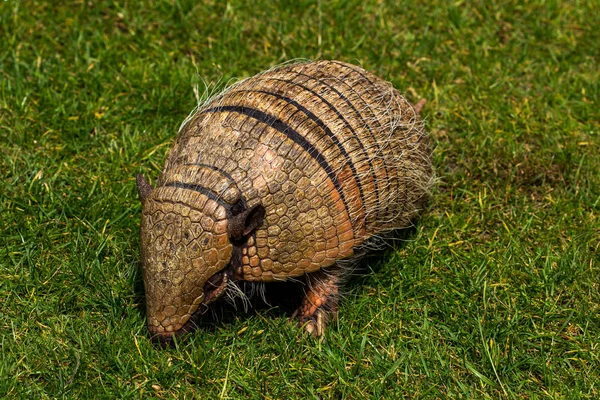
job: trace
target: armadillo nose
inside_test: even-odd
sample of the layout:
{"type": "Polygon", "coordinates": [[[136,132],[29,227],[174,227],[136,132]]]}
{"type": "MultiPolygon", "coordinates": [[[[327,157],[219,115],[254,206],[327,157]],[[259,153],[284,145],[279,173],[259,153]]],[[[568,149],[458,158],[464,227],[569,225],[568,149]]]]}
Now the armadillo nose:
{"type": "Polygon", "coordinates": [[[174,336],[175,336],[173,332],[152,332],[152,330],[150,330],[151,340],[156,344],[164,348],[171,346],[174,342],[174,336]]]}

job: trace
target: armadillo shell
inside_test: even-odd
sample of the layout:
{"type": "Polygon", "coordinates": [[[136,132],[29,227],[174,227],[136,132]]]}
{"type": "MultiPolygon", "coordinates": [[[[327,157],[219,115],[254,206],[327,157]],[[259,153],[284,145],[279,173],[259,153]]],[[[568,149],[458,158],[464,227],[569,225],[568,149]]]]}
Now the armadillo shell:
{"type": "Polygon", "coordinates": [[[265,72],[236,84],[198,108],[183,124],[176,143],[168,155],[158,186],[169,186],[175,190],[200,192],[214,200],[231,215],[260,203],[266,210],[263,224],[255,230],[243,248],[235,273],[241,280],[266,281],[290,278],[331,266],[336,260],[348,257],[369,238],[390,230],[409,226],[423,207],[433,180],[430,143],[420,119],[406,99],[389,83],[358,67],[335,61],[321,61],[288,65],[265,72]]]}

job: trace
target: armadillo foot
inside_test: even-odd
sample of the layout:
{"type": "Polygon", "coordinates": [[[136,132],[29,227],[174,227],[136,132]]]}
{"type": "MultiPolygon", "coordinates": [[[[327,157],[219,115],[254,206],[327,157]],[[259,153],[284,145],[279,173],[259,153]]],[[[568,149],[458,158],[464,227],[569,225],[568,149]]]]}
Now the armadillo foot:
{"type": "Polygon", "coordinates": [[[324,334],[325,328],[329,322],[337,318],[340,274],[338,270],[334,269],[335,270],[321,271],[307,275],[307,291],[302,303],[292,316],[292,319],[298,319],[298,325],[302,327],[305,331],[316,337],[320,337],[324,334]]]}

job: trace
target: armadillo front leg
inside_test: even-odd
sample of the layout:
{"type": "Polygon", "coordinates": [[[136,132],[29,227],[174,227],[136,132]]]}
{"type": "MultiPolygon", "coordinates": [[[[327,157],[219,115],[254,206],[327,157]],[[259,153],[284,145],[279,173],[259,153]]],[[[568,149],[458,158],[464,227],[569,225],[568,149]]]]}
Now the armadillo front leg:
{"type": "Polygon", "coordinates": [[[326,270],[308,274],[306,278],[306,293],[301,305],[292,315],[292,319],[298,318],[299,325],[314,336],[319,337],[323,335],[326,326],[328,322],[337,318],[339,294],[339,287],[342,271],[339,267],[334,267],[326,270]]]}

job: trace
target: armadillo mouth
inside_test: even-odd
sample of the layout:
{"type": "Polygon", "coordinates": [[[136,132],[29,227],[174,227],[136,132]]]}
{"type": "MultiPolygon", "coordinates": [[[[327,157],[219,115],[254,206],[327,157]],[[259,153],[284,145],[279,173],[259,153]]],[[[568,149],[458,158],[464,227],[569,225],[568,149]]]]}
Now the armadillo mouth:
{"type": "MultiPolygon", "coordinates": [[[[228,278],[228,274],[224,271],[218,273],[214,275],[208,280],[204,286],[204,291],[205,295],[203,305],[207,305],[211,303],[221,296],[225,291],[227,286],[228,278]]],[[[205,307],[203,314],[206,310],[205,307]]]]}
{"type": "Polygon", "coordinates": [[[192,314],[187,322],[179,329],[173,332],[157,332],[152,335],[152,339],[163,347],[166,347],[173,344],[174,339],[179,337],[196,329],[199,318],[207,312],[209,308],[208,305],[217,299],[226,291],[228,279],[229,279],[227,273],[223,271],[212,276],[204,285],[204,300],[196,311],[192,314]]]}

